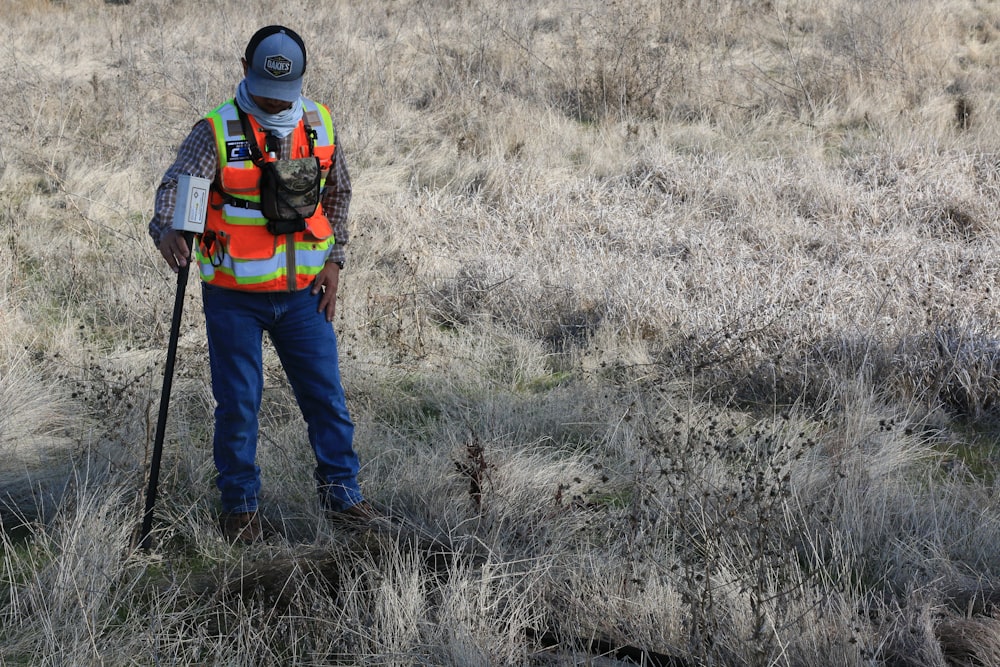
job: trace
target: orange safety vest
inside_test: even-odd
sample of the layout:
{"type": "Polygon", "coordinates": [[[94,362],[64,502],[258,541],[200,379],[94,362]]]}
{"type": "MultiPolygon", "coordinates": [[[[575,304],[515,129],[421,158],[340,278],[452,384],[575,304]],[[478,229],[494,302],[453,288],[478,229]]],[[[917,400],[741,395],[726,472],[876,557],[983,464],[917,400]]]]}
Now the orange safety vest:
{"type": "MultiPolygon", "coordinates": [[[[219,162],[218,175],[213,184],[205,230],[196,248],[196,256],[203,281],[220,287],[259,292],[293,291],[309,287],[323,266],[335,241],[330,223],[320,204],[313,215],[306,219],[306,230],[292,234],[273,235],[266,227],[267,223],[260,210],[260,170],[250,156],[235,102],[231,98],[206,116],[214,131],[219,162]]],[[[314,134],[314,154],[320,161],[321,178],[320,189],[325,186],[325,178],[332,164],[335,147],[335,134],[329,110],[325,106],[303,98],[304,111],[303,120],[294,131],[290,159],[310,156],[310,144],[306,123],[314,134]]],[[[257,137],[262,137],[260,124],[250,115],[250,124],[257,137]]]]}

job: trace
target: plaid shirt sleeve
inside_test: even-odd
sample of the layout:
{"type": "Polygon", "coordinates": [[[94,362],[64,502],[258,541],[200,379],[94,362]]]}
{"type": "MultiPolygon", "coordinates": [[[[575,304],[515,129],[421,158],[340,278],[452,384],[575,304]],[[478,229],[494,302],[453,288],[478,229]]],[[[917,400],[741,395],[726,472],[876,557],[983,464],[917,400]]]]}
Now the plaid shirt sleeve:
{"type": "Polygon", "coordinates": [[[185,174],[204,178],[214,181],[218,167],[218,158],[214,136],[209,122],[203,119],[196,124],[180,146],[174,163],[169,167],[156,191],[154,213],[149,225],[149,233],[157,247],[164,235],[171,230],[176,202],[178,176],[185,174]]]}
{"type": "Polygon", "coordinates": [[[345,247],[349,241],[349,232],[347,224],[348,213],[352,195],[352,188],[349,174],[341,143],[338,137],[333,163],[327,177],[321,199],[323,210],[330,222],[334,233],[335,243],[326,262],[337,262],[343,264],[346,258],[345,247]]]}

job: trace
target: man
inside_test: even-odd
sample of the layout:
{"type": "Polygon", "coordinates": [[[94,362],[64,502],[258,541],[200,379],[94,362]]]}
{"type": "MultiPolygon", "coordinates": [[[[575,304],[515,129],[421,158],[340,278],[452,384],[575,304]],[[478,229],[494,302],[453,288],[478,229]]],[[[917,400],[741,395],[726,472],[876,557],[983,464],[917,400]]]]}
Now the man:
{"type": "Polygon", "coordinates": [[[258,418],[263,386],[262,335],[267,330],[305,418],[316,461],[315,475],[321,502],[332,517],[366,522],[378,517],[357,484],[358,460],[353,448],[353,428],[340,378],[335,334],[332,325],[348,236],[346,222],[352,190],[349,175],[327,107],[300,96],[307,55],[303,40],[291,29],[278,25],[261,28],[249,41],[242,61],[244,76],[233,97],[195,124],[159,185],[149,231],[172,271],[193,262],[200,268],[213,392],[216,402],[213,452],[222,507],[220,527],[228,540],[250,543],[262,538],[262,523],[257,512],[261,472],[256,463],[258,418]],[[182,234],[171,229],[178,183],[181,173],[209,179],[213,185],[205,231],[190,249],[182,234]],[[283,165],[314,172],[316,186],[303,203],[263,175],[283,165]]]}

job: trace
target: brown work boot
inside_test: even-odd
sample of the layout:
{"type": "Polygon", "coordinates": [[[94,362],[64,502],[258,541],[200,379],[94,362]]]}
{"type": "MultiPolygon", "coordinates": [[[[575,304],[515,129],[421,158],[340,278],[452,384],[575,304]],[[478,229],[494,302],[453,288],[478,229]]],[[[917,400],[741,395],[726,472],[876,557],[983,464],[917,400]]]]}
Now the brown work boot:
{"type": "Polygon", "coordinates": [[[247,512],[243,513],[223,513],[220,517],[220,525],[223,535],[230,543],[251,544],[262,541],[263,537],[263,530],[261,521],[257,512],[247,512]]]}

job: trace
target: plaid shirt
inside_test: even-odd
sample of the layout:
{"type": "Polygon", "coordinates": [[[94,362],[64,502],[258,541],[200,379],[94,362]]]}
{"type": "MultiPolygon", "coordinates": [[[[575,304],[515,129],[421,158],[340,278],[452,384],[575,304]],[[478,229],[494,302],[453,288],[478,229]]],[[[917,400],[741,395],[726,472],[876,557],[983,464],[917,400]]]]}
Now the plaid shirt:
{"type": "MultiPolygon", "coordinates": [[[[166,172],[156,192],[154,214],[149,224],[149,233],[157,247],[164,235],[171,230],[176,200],[178,175],[185,174],[205,178],[214,182],[218,169],[218,156],[215,139],[210,123],[203,118],[192,129],[179,148],[176,159],[166,172]]],[[[349,240],[347,218],[352,192],[350,178],[339,140],[333,162],[327,177],[321,199],[323,211],[329,220],[335,236],[335,243],[327,260],[342,263],[346,260],[345,247],[349,240]]],[[[278,157],[282,158],[290,153],[292,138],[290,134],[279,140],[278,157]]]]}

